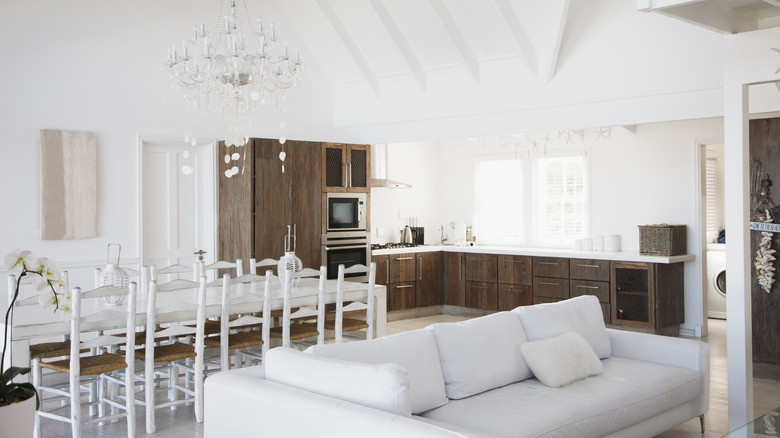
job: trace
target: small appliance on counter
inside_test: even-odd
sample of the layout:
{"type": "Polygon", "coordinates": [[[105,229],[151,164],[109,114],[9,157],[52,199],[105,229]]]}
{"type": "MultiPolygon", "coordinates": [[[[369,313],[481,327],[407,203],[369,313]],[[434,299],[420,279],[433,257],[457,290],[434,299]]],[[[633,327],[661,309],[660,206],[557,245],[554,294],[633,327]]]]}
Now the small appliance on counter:
{"type": "Polygon", "coordinates": [[[411,228],[412,240],[414,244],[419,245],[424,245],[424,227],[415,226],[411,228]]]}

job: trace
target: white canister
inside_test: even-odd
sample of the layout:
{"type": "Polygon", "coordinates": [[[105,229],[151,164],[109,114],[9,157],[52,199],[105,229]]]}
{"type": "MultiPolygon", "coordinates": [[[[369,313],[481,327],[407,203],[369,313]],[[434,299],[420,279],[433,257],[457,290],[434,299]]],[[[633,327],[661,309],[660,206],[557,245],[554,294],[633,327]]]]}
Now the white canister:
{"type": "Polygon", "coordinates": [[[620,252],[620,235],[604,235],[604,251],[611,252],[620,252]]]}
{"type": "Polygon", "coordinates": [[[582,239],[582,250],[587,251],[592,251],[593,249],[593,242],[591,238],[584,238],[586,239],[582,239]]]}
{"type": "Polygon", "coordinates": [[[582,250],[583,245],[582,240],[583,239],[576,239],[574,242],[574,249],[578,251],[582,250]]]}
{"type": "Polygon", "coordinates": [[[602,236],[596,236],[592,238],[592,242],[593,250],[596,251],[604,251],[604,237],[602,236]]]}

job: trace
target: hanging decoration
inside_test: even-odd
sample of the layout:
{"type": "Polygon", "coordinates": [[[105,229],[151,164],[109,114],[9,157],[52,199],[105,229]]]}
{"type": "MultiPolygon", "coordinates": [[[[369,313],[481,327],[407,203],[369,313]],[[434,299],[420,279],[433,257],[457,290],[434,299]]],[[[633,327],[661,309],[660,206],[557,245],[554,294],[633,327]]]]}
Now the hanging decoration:
{"type": "MultiPolygon", "coordinates": [[[[774,222],[774,216],[773,211],[775,207],[770,197],[769,193],[772,182],[768,175],[763,172],[763,164],[755,158],[752,164],[752,179],[753,185],[752,196],[755,202],[755,208],[750,211],[750,222],[759,222],[765,224],[770,224],[774,222]],[[763,173],[764,178],[760,178],[763,173]]],[[[761,229],[762,236],[757,248],[754,264],[759,285],[765,292],[770,293],[775,279],[775,268],[773,264],[776,258],[773,254],[777,251],[773,249],[773,232],[767,227],[755,227],[751,225],[751,229],[761,229]]]]}

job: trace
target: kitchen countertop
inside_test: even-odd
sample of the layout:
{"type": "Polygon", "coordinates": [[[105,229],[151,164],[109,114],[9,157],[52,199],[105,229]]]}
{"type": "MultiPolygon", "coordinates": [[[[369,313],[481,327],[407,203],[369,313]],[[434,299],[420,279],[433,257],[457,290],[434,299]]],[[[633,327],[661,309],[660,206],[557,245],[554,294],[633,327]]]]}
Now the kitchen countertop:
{"type": "Polygon", "coordinates": [[[637,252],[580,251],[566,248],[539,248],[483,245],[468,246],[446,245],[422,245],[415,247],[373,250],[372,256],[442,251],[449,252],[506,255],[536,256],[547,257],[560,257],[580,259],[603,260],[668,264],[695,260],[695,256],[691,254],[674,256],[656,256],[642,255],[637,252]]]}

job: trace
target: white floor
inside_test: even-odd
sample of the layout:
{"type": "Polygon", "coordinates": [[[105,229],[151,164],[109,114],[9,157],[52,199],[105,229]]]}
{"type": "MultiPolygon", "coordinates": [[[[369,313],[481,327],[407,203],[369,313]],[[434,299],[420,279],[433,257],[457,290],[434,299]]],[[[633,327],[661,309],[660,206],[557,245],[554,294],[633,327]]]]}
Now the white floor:
{"type": "MultiPolygon", "coordinates": [[[[710,336],[702,340],[711,344],[711,370],[710,409],[706,417],[706,432],[703,436],[700,432],[698,419],[692,420],[658,436],[660,438],[676,438],[701,437],[712,438],[721,437],[728,432],[726,346],[726,322],[721,320],[710,320],[710,336]]],[[[143,410],[138,408],[137,429],[138,437],[173,438],[201,438],[203,434],[202,424],[195,423],[193,409],[189,406],[175,411],[157,410],[157,432],[153,435],[145,434],[143,410]]],[[[754,412],[757,417],[780,406],[780,380],[755,379],[754,388],[754,412]]],[[[429,317],[404,320],[388,323],[388,333],[395,333],[423,327],[431,323],[457,321],[465,318],[451,315],[440,315],[429,317]]],[[[122,419],[116,423],[103,426],[91,425],[85,428],[84,437],[118,437],[126,435],[126,423],[122,419]]],[[[70,431],[66,424],[44,420],[42,432],[44,437],[70,437],[70,431]]]]}

